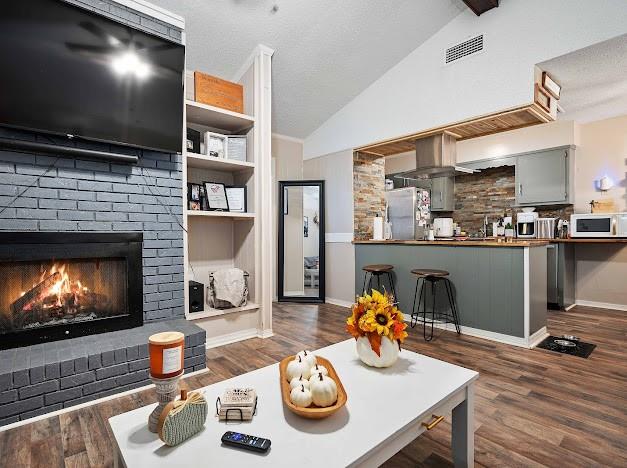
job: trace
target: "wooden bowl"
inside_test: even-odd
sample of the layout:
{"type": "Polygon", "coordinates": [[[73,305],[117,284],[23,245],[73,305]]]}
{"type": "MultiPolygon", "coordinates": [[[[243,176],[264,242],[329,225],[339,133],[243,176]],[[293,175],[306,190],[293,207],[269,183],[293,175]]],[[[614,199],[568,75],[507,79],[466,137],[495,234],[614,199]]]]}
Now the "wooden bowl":
{"type": "Polygon", "coordinates": [[[327,359],[317,356],[317,363],[326,367],[331,378],[336,382],[338,397],[336,403],[328,407],[319,407],[312,404],[311,406],[306,408],[298,407],[291,402],[290,398],[291,388],[286,376],[286,371],[288,363],[293,360],[296,356],[290,356],[283,359],[279,364],[281,389],[283,401],[289,410],[302,417],[310,419],[321,419],[330,416],[340,410],[346,404],[347,398],[347,394],[337,373],[332,365],[327,359]]]}

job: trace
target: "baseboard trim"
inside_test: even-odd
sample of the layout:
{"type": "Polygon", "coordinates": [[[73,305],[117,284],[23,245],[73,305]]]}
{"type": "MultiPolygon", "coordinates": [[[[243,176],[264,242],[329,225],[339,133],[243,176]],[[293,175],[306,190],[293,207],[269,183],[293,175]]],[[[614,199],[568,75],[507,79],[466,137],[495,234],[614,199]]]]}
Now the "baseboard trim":
{"type": "Polygon", "coordinates": [[[207,337],[206,342],[206,349],[210,349],[221,346],[252,338],[258,337],[259,332],[257,328],[250,328],[227,334],[214,337],[207,337]]]}
{"type": "MultiPolygon", "coordinates": [[[[149,384],[144,386],[111,395],[87,402],[47,413],[0,427],[0,432],[18,427],[51,417],[56,416],[90,406],[135,393],[152,388],[154,388],[154,384],[149,384]]],[[[207,372],[211,369],[207,368],[185,374],[180,379],[184,379],[207,372]]]]}
{"type": "Polygon", "coordinates": [[[531,335],[528,339],[528,348],[532,348],[536,347],[539,343],[549,336],[546,326],[540,329],[531,335]]]}
{"type": "Polygon", "coordinates": [[[257,336],[259,338],[265,339],[274,336],[272,329],[266,329],[268,330],[264,330],[258,331],[257,336]]]}
{"type": "Polygon", "coordinates": [[[343,300],[334,298],[326,297],[325,300],[326,303],[342,307],[351,308],[352,308],[354,302],[345,301],[343,300]]]}
{"type": "MultiPolygon", "coordinates": [[[[460,328],[462,334],[510,345],[526,348],[532,348],[540,341],[545,338],[548,334],[545,327],[539,330],[527,339],[523,338],[490,331],[477,329],[462,325],[460,328]]],[[[438,323],[437,320],[434,324],[434,328],[455,332],[455,326],[451,323],[438,323]]],[[[406,322],[410,322],[410,316],[406,315],[406,322]]],[[[417,323],[421,324],[423,320],[419,319],[417,323]]]]}
{"type": "Polygon", "coordinates": [[[627,305],[623,304],[617,304],[600,302],[592,301],[580,300],[576,300],[575,305],[588,307],[617,310],[627,311],[627,305]]]}

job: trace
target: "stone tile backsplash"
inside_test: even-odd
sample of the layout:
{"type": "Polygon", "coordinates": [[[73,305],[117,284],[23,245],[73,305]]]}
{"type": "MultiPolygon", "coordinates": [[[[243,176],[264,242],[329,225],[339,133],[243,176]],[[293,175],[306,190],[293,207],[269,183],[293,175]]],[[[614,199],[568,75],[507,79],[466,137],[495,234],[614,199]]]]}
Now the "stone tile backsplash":
{"type": "Polygon", "coordinates": [[[354,153],[353,160],[353,185],[354,207],[354,240],[364,240],[372,238],[372,218],[377,215],[383,216],[385,207],[385,173],[384,158],[376,156],[360,153],[354,153]]]}

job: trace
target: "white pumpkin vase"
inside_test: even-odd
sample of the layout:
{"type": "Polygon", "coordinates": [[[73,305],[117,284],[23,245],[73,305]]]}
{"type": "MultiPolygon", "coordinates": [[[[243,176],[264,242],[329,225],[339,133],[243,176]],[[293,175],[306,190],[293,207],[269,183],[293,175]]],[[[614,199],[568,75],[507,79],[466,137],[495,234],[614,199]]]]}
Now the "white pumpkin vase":
{"type": "Polygon", "coordinates": [[[362,362],[370,366],[381,368],[392,366],[397,360],[400,352],[398,343],[384,336],[381,339],[380,356],[375,353],[372,349],[370,342],[367,337],[358,337],[356,341],[356,347],[357,353],[362,362]]]}

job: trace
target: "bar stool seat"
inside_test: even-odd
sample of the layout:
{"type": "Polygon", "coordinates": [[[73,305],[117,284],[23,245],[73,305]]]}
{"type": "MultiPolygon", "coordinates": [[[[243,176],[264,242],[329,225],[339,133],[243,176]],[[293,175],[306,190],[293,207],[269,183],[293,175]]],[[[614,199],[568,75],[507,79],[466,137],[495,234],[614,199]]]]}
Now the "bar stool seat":
{"type": "Polygon", "coordinates": [[[388,272],[393,270],[393,265],[385,264],[374,264],[370,265],[367,265],[362,268],[364,271],[372,273],[381,273],[388,272]]]}
{"type": "Polygon", "coordinates": [[[447,277],[449,274],[449,272],[445,270],[429,269],[413,269],[412,268],[411,273],[420,277],[425,277],[429,276],[436,277],[447,277]]]}
{"type": "Polygon", "coordinates": [[[394,266],[389,264],[370,264],[362,267],[362,270],[365,272],[364,277],[364,282],[362,290],[364,294],[371,289],[373,276],[376,276],[379,290],[381,289],[381,276],[385,274],[387,277],[390,284],[391,289],[395,299],[397,298],[396,294],[393,276],[392,275],[392,271],[394,270],[394,266]],[[368,274],[370,274],[369,282],[368,279],[368,274]],[[366,285],[368,285],[368,289],[366,289],[366,285]]]}
{"type": "Polygon", "coordinates": [[[416,275],[416,285],[411,317],[411,328],[415,327],[421,314],[422,315],[423,331],[423,336],[426,342],[433,340],[433,330],[437,315],[440,322],[443,320],[447,323],[454,323],[457,334],[461,333],[458,313],[453,294],[451,282],[449,278],[449,272],[445,270],[417,268],[410,270],[412,274],[416,275]],[[436,284],[444,282],[445,289],[450,307],[452,313],[436,313],[436,284]],[[427,311],[426,283],[431,283],[431,292],[432,298],[431,311],[427,311]],[[430,323],[431,327],[429,335],[427,332],[428,313],[430,316],[430,323]],[[420,288],[420,292],[418,295],[418,288],[422,279],[422,284],[420,288]],[[415,302],[418,297],[418,303],[415,302]],[[421,313],[421,304],[423,305],[421,313]]]}

